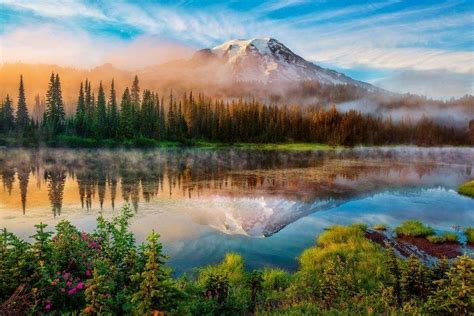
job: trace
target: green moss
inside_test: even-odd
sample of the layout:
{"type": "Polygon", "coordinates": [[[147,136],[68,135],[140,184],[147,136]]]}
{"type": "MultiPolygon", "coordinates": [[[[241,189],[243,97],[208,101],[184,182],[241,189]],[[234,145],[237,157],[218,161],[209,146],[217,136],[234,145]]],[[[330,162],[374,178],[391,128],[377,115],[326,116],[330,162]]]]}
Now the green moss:
{"type": "Polygon", "coordinates": [[[458,191],[460,194],[474,198],[474,180],[471,180],[459,186],[458,191]]]}
{"type": "Polygon", "coordinates": [[[420,221],[416,220],[407,220],[395,229],[395,231],[399,236],[422,237],[426,237],[434,234],[434,230],[431,227],[423,225],[420,221]]]}

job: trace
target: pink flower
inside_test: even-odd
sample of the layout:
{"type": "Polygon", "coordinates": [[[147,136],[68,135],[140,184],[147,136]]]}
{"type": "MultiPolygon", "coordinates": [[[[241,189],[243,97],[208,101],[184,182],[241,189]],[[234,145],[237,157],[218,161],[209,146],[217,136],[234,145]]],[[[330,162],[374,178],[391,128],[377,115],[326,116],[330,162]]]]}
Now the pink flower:
{"type": "Polygon", "coordinates": [[[50,310],[52,305],[51,303],[47,303],[45,306],[45,310],[50,310]]]}
{"type": "Polygon", "coordinates": [[[69,279],[70,275],[69,273],[64,273],[63,276],[64,281],[65,280],[69,279]]]}
{"type": "Polygon", "coordinates": [[[91,275],[91,271],[90,270],[86,270],[85,275],[88,277],[92,276],[91,275]]]}
{"type": "Polygon", "coordinates": [[[83,282],[79,282],[76,287],[76,289],[79,289],[80,290],[84,288],[84,283],[83,282]]]}
{"type": "Polygon", "coordinates": [[[69,281],[65,284],[69,287],[71,287],[72,283],[73,282],[69,281]]]}
{"type": "Polygon", "coordinates": [[[64,293],[66,291],[65,288],[61,288],[60,291],[64,293]]]}
{"type": "Polygon", "coordinates": [[[74,289],[70,289],[68,292],[68,295],[72,295],[76,293],[76,288],[72,288],[74,289]]]}

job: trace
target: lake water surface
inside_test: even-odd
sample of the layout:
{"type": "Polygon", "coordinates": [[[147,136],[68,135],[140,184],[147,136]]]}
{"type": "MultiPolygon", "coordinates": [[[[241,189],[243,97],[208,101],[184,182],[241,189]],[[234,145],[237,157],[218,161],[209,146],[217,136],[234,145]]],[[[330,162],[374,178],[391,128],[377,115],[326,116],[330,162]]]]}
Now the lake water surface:
{"type": "Polygon", "coordinates": [[[153,229],[161,234],[161,239],[170,258],[169,264],[179,274],[195,267],[220,261],[226,252],[237,252],[243,255],[249,268],[275,266],[292,269],[297,265],[296,259],[303,249],[314,244],[316,236],[329,225],[362,222],[368,224],[385,223],[393,227],[405,219],[419,219],[440,231],[453,230],[455,226],[474,226],[474,200],[457,194],[456,186],[473,177],[474,148],[437,148],[391,147],[387,148],[360,148],[329,151],[302,152],[186,149],[137,151],[43,149],[39,150],[0,149],[0,176],[3,186],[0,190],[0,225],[24,238],[31,235],[35,224],[43,222],[53,226],[63,219],[69,220],[82,230],[90,231],[94,228],[96,216],[101,212],[106,216],[115,215],[124,203],[129,203],[136,213],[131,227],[140,242],[153,229]]]}

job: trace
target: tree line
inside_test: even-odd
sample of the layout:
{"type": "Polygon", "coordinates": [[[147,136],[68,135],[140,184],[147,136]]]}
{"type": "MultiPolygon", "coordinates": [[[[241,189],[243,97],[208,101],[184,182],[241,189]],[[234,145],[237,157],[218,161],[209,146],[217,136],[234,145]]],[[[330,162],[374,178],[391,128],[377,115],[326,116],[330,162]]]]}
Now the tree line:
{"type": "Polygon", "coordinates": [[[52,140],[58,137],[75,137],[84,139],[109,140],[124,142],[140,139],[156,141],[179,141],[206,140],[226,143],[245,142],[313,142],[351,146],[361,144],[368,145],[401,144],[435,145],[446,144],[469,144],[469,126],[456,127],[443,125],[425,117],[418,120],[405,119],[395,121],[390,118],[371,115],[352,110],[344,112],[338,111],[335,105],[328,108],[292,105],[284,106],[269,105],[253,100],[240,100],[225,101],[191,93],[176,97],[172,92],[165,98],[150,90],[145,89],[142,94],[137,75],[130,88],[126,88],[119,98],[112,79],[108,96],[101,81],[96,96],[88,80],[80,84],[75,113],[66,116],[59,75],[51,73],[46,99],[45,109],[41,119],[30,117],[25,98],[25,91],[22,77],[20,77],[18,101],[15,112],[12,99],[7,95],[0,105],[0,133],[32,139],[36,142],[52,140]]]}

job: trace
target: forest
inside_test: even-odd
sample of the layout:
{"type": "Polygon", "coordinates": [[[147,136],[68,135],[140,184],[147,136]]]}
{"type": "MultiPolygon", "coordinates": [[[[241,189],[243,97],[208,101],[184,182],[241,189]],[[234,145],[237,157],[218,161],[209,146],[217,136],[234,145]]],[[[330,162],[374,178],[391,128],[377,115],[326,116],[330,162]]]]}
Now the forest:
{"type": "MultiPolygon", "coordinates": [[[[52,232],[45,224],[38,224],[29,244],[3,228],[0,235],[0,315],[48,314],[117,315],[324,315],[396,314],[468,315],[474,311],[474,260],[466,255],[459,256],[453,260],[440,259],[434,266],[427,266],[413,255],[406,260],[401,259],[392,248],[385,249],[365,237],[366,227],[360,224],[330,227],[319,236],[315,245],[305,250],[298,258],[298,269],[293,272],[269,267],[252,271],[247,271],[243,258],[235,253],[226,254],[221,263],[197,268],[191,273],[176,277],[166,263],[165,255],[157,233],[152,231],[144,243],[138,244],[129,227],[134,212],[126,205],[115,218],[109,219],[99,216],[96,229],[89,233],[80,231],[69,222],[62,220],[52,232]]],[[[397,233],[414,233],[413,221],[396,228],[397,233]]],[[[426,228],[419,224],[415,228],[426,228]]],[[[467,239],[472,242],[472,235],[467,239]]]]}
{"type": "Polygon", "coordinates": [[[0,145],[13,146],[61,145],[75,147],[127,145],[150,146],[171,142],[191,145],[200,140],[227,144],[244,143],[278,143],[301,142],[348,146],[362,145],[411,144],[427,146],[438,145],[466,145],[474,141],[474,124],[463,126],[449,126],[425,117],[415,120],[408,117],[400,120],[367,114],[355,110],[339,111],[335,105],[327,107],[319,106],[277,105],[265,104],[255,100],[239,99],[228,101],[207,97],[202,94],[185,93],[176,97],[171,90],[167,97],[148,90],[141,91],[138,78],[119,96],[112,81],[107,95],[101,81],[95,95],[90,81],[86,80],[80,84],[74,113],[66,113],[61,90],[60,75],[51,73],[44,105],[36,98],[34,107],[27,107],[23,77],[20,78],[17,105],[8,94],[0,105],[0,145]]]}

